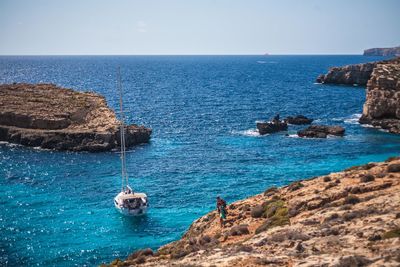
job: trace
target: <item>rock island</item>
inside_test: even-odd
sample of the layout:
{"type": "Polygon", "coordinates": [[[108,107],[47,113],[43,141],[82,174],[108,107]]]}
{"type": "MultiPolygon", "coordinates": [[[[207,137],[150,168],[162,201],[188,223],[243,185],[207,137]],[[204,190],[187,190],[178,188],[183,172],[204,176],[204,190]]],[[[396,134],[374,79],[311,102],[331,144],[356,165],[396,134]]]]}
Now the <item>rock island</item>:
{"type": "MultiPolygon", "coordinates": [[[[111,150],[119,146],[119,127],[120,123],[117,119],[115,114],[107,105],[105,98],[99,94],[88,92],[79,92],[69,89],[61,88],[51,84],[33,84],[19,83],[17,84],[6,84],[0,85],[0,140],[28,146],[59,150],[82,151],[98,152],[111,150]]],[[[151,130],[143,126],[130,125],[126,126],[126,146],[149,142],[151,130]]]]}

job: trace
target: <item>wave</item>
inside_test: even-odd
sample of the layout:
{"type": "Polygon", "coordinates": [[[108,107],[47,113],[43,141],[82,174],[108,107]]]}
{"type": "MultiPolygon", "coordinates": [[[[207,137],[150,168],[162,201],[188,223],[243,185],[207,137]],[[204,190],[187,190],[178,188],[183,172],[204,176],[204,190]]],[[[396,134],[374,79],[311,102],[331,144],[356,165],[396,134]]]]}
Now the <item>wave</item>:
{"type": "Polygon", "coordinates": [[[361,124],[362,127],[367,128],[374,128],[379,129],[380,127],[378,126],[374,126],[370,124],[361,124]]]}
{"type": "Polygon", "coordinates": [[[357,113],[352,115],[351,114],[350,118],[344,119],[344,123],[351,124],[359,124],[359,119],[361,118],[362,114],[357,113]]]}
{"type": "Polygon", "coordinates": [[[286,137],[293,138],[301,138],[296,134],[290,134],[286,137]]]}
{"type": "Polygon", "coordinates": [[[263,135],[260,135],[257,129],[247,129],[249,130],[237,131],[232,131],[233,134],[245,136],[254,137],[260,137],[263,135]]]}
{"type": "Polygon", "coordinates": [[[342,117],[330,119],[333,121],[338,122],[343,122],[347,124],[359,124],[359,119],[361,118],[362,114],[358,113],[356,113],[346,117],[342,117]]]}
{"type": "Polygon", "coordinates": [[[268,63],[265,61],[257,61],[257,63],[262,64],[268,63]]]}

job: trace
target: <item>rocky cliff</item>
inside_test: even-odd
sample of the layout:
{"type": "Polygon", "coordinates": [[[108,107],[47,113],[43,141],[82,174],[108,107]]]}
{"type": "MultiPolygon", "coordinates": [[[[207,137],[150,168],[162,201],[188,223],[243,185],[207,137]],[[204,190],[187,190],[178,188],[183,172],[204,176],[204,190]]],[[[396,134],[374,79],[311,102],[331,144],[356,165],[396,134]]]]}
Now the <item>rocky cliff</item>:
{"type": "Polygon", "coordinates": [[[218,214],[214,210],[195,221],[181,239],[160,248],[157,252],[147,249],[134,252],[125,261],[117,260],[113,261],[110,266],[279,266],[334,266],[341,267],[364,266],[400,266],[400,158],[392,158],[383,163],[373,163],[348,169],[344,171],[293,183],[281,188],[269,188],[264,193],[230,204],[227,208],[228,214],[225,228],[220,228],[218,214]]]}
{"type": "Polygon", "coordinates": [[[377,64],[372,73],[367,85],[367,94],[366,101],[363,108],[363,114],[360,119],[360,123],[372,124],[373,126],[380,127],[394,133],[400,134],[400,58],[388,62],[377,64]]]}
{"type": "Polygon", "coordinates": [[[393,59],[370,63],[351,65],[331,68],[327,74],[321,75],[317,78],[317,82],[323,83],[340,84],[352,84],[356,83],[360,85],[367,85],[367,94],[360,123],[365,124],[370,124],[376,127],[385,129],[392,133],[400,134],[400,57],[393,59]]]}
{"type": "Polygon", "coordinates": [[[348,65],[341,67],[336,67],[330,68],[327,74],[323,74],[319,76],[316,81],[319,83],[330,84],[334,84],[355,85],[353,84],[362,85],[366,85],[370,77],[372,72],[376,65],[376,63],[367,63],[363,64],[348,65]]]}
{"type": "Polygon", "coordinates": [[[400,56],[400,46],[396,47],[388,48],[373,48],[364,50],[363,56],[400,56]]]}
{"type": "MultiPolygon", "coordinates": [[[[115,113],[108,107],[105,98],[95,93],[83,93],[58,87],[51,84],[5,84],[0,86],[0,140],[24,145],[58,150],[89,151],[93,152],[110,150],[116,148],[119,144],[119,122],[116,118],[115,113]]],[[[128,146],[148,142],[151,134],[151,130],[142,126],[127,125],[126,142],[128,146]]]]}

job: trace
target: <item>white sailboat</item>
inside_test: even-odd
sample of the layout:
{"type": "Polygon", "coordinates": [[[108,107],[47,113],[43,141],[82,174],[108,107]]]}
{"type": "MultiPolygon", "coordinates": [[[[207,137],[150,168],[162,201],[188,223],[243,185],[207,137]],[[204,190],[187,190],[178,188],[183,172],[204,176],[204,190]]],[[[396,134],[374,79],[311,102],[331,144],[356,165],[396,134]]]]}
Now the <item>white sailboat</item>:
{"type": "Polygon", "coordinates": [[[118,67],[118,86],[120,97],[120,115],[121,119],[120,130],[121,156],[121,176],[122,180],[121,191],[114,199],[114,204],[117,210],[122,214],[128,216],[138,216],[146,214],[148,206],[148,201],[146,193],[141,193],[135,192],[129,185],[129,179],[128,174],[126,168],[126,158],[125,135],[125,118],[123,110],[123,94],[122,89],[120,69],[118,67]]]}

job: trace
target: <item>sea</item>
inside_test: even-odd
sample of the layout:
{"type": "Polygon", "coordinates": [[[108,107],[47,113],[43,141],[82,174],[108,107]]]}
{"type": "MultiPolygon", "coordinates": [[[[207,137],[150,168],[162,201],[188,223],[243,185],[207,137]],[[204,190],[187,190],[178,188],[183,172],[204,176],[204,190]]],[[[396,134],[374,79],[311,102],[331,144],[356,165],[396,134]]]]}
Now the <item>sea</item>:
{"type": "Polygon", "coordinates": [[[127,256],[135,250],[148,247],[154,249],[180,238],[194,220],[214,209],[217,195],[231,202],[259,193],[272,186],[283,186],[297,180],[339,171],[354,165],[383,160],[400,153],[400,136],[358,124],[366,94],[363,86],[339,86],[315,84],[315,78],[322,73],[326,73],[329,67],[379,60],[383,57],[367,57],[356,55],[312,55],[274,56],[0,56],[0,84],[24,82],[33,83],[51,83],[80,91],[91,91],[104,95],[111,109],[118,110],[117,67],[121,68],[125,110],[128,123],[144,125],[153,129],[150,143],[129,148],[127,152],[127,166],[131,184],[135,190],[148,193],[150,208],[146,216],[135,218],[124,217],[115,210],[113,200],[121,186],[119,152],[115,151],[100,153],[63,152],[24,147],[2,142],[0,146],[0,266],[94,266],[127,256]],[[323,139],[301,139],[295,133],[306,126],[290,125],[288,132],[260,136],[256,130],[256,121],[268,120],[278,113],[283,117],[301,114],[314,119],[315,124],[338,125],[345,127],[346,136],[323,139]]]}

